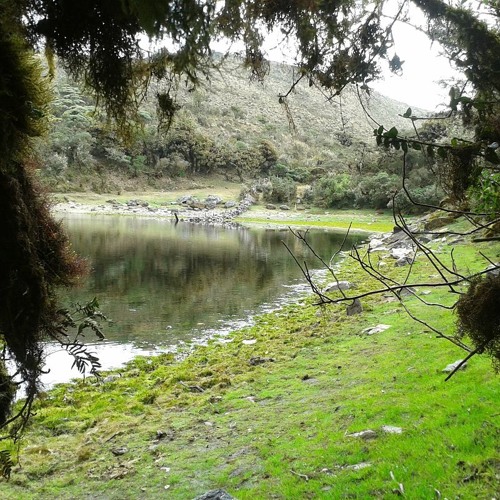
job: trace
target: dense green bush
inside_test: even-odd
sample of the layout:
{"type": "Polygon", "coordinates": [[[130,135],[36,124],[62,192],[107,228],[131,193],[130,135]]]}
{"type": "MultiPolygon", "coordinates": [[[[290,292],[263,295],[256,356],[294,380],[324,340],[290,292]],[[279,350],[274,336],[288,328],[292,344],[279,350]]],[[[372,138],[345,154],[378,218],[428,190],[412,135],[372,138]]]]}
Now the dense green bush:
{"type": "Polygon", "coordinates": [[[271,177],[270,182],[273,189],[263,192],[263,197],[265,201],[279,203],[287,203],[292,201],[296,198],[297,192],[297,186],[295,182],[289,178],[271,177]]]}
{"type": "Polygon", "coordinates": [[[311,177],[309,169],[302,167],[290,167],[282,163],[276,163],[269,171],[269,175],[284,178],[288,178],[298,183],[306,183],[310,181],[311,177]]]}
{"type": "Polygon", "coordinates": [[[310,182],[312,177],[310,172],[307,168],[303,167],[297,167],[295,168],[291,168],[289,171],[288,176],[293,180],[298,183],[302,183],[302,184],[310,182]]]}
{"type": "Polygon", "coordinates": [[[305,196],[306,200],[310,200],[315,205],[327,208],[346,208],[354,206],[355,194],[352,188],[352,180],[350,175],[346,174],[339,174],[321,178],[314,184],[310,192],[305,196]]]}
{"type": "Polygon", "coordinates": [[[500,174],[483,170],[475,187],[471,191],[471,195],[472,203],[475,209],[482,212],[500,212],[500,174]]]}
{"type": "Polygon", "coordinates": [[[385,172],[380,172],[371,176],[363,176],[360,180],[355,189],[355,203],[357,207],[362,207],[380,209],[387,208],[394,195],[400,189],[401,180],[399,176],[389,174],[385,172]]]}
{"type": "Polygon", "coordinates": [[[266,174],[270,172],[270,170],[277,166],[278,156],[277,151],[275,147],[269,140],[264,140],[259,144],[257,153],[260,157],[260,162],[259,169],[262,174],[266,174]]]}
{"type": "Polygon", "coordinates": [[[270,170],[269,168],[269,173],[271,176],[283,178],[289,176],[289,170],[287,166],[282,163],[276,163],[270,170]]]}
{"type": "Polygon", "coordinates": [[[399,191],[394,198],[395,209],[405,214],[418,214],[423,213],[429,210],[429,207],[422,205],[429,205],[438,206],[443,196],[443,193],[438,187],[431,185],[423,187],[411,188],[409,189],[411,201],[403,190],[399,191]]]}
{"type": "Polygon", "coordinates": [[[45,162],[44,166],[47,174],[52,175],[56,177],[61,176],[68,167],[68,161],[66,156],[60,153],[54,152],[45,158],[45,162]]]}

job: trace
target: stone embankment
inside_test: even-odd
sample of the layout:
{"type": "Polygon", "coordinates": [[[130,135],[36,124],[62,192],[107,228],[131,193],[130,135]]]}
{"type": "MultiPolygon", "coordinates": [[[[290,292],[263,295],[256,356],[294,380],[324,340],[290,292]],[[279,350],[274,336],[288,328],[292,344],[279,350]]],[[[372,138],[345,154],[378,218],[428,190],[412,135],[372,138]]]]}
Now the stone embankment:
{"type": "Polygon", "coordinates": [[[204,200],[199,200],[192,196],[184,196],[168,205],[158,207],[150,205],[147,201],[139,200],[130,200],[123,203],[113,199],[107,200],[104,204],[93,206],[81,204],[67,200],[54,206],[54,212],[73,213],[86,213],[108,215],[131,215],[152,218],[169,218],[179,221],[210,225],[233,226],[237,225],[233,220],[246,211],[256,202],[252,195],[247,195],[244,199],[238,202],[230,201],[225,202],[217,196],[209,196],[204,200]]]}

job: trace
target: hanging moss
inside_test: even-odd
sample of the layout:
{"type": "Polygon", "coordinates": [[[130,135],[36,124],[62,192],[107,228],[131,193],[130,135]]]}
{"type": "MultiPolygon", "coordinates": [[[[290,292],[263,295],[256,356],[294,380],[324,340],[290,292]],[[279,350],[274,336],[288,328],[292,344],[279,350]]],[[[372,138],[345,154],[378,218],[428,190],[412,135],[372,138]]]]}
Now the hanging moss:
{"type": "Polygon", "coordinates": [[[481,171],[481,167],[477,160],[477,156],[479,152],[478,146],[469,146],[457,147],[449,151],[446,162],[442,163],[440,169],[440,173],[441,185],[449,197],[458,204],[462,203],[466,200],[468,189],[476,184],[481,171]]]}
{"type": "Polygon", "coordinates": [[[0,23],[0,85],[0,163],[2,171],[6,171],[13,161],[20,161],[26,153],[29,145],[29,138],[40,135],[47,129],[46,112],[50,94],[42,76],[42,70],[40,62],[19,35],[15,33],[8,19],[2,18],[0,23]]]}
{"type": "Polygon", "coordinates": [[[500,276],[488,277],[476,280],[472,282],[467,293],[463,294],[457,303],[456,310],[458,317],[459,330],[464,335],[466,334],[472,341],[479,353],[487,352],[493,359],[494,365],[500,371],[500,310],[499,306],[500,294],[500,276]]]}
{"type": "MultiPolygon", "coordinates": [[[[215,7],[215,3],[201,4],[194,2],[159,2],[155,0],[139,1],[105,2],[98,0],[63,1],[43,0],[31,0],[25,14],[25,28],[34,45],[43,40],[50,63],[55,55],[70,75],[83,83],[116,126],[118,132],[126,137],[131,121],[138,120],[138,106],[144,95],[152,78],[177,78],[182,74],[192,83],[198,83],[198,72],[204,72],[206,56],[209,52],[210,29],[206,19],[215,7]],[[155,54],[147,55],[140,49],[138,41],[145,31],[155,36],[166,32],[180,45],[179,50],[171,51],[164,49],[155,54]]],[[[165,102],[159,102],[160,109],[165,110],[165,102]]]]}
{"type": "Polygon", "coordinates": [[[17,387],[13,382],[3,362],[0,362],[0,425],[2,425],[6,422],[10,412],[10,409],[14,399],[16,393],[17,387]]]}
{"type": "MultiPolygon", "coordinates": [[[[6,14],[0,21],[0,139],[0,212],[2,216],[2,244],[0,248],[0,342],[5,348],[5,352],[16,364],[21,381],[25,382],[28,401],[35,396],[42,362],[41,339],[48,335],[53,336],[59,325],[55,291],[58,286],[70,284],[79,274],[81,267],[78,260],[69,249],[68,241],[59,223],[55,222],[50,215],[48,204],[33,179],[33,162],[30,151],[30,139],[43,133],[45,129],[45,107],[48,101],[48,91],[43,77],[40,63],[16,29],[16,22],[6,14]]],[[[0,424],[6,420],[12,397],[12,384],[4,369],[5,359],[0,362],[0,424]]],[[[9,8],[5,2],[0,2],[0,7],[9,8]]]]}

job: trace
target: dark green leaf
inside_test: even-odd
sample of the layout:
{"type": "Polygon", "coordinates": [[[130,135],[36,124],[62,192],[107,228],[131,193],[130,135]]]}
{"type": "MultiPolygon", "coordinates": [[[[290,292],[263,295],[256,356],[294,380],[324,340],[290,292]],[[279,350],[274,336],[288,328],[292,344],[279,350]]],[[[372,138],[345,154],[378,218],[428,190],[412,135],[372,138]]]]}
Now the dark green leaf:
{"type": "Polygon", "coordinates": [[[385,136],[383,137],[392,138],[396,138],[398,134],[398,130],[396,127],[392,127],[391,129],[383,134],[385,136]]]}
{"type": "Polygon", "coordinates": [[[446,159],[447,157],[447,152],[445,148],[441,147],[439,147],[437,151],[438,152],[438,156],[442,158],[442,159],[446,159]]]}
{"type": "Polygon", "coordinates": [[[500,164],[500,158],[496,152],[492,149],[490,148],[486,148],[485,153],[485,158],[487,161],[496,165],[500,164]]]}
{"type": "Polygon", "coordinates": [[[412,110],[410,106],[403,115],[403,117],[408,118],[412,115],[412,110]]]}
{"type": "Polygon", "coordinates": [[[8,480],[10,477],[12,468],[14,465],[11,455],[10,451],[6,450],[0,450],[0,476],[8,480]]]}

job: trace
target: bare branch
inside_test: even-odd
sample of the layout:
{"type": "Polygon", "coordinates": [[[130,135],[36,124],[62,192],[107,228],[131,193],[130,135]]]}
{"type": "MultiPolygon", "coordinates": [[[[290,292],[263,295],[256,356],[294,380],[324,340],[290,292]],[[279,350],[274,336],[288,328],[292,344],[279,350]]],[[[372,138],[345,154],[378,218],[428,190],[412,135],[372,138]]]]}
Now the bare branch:
{"type": "Polygon", "coordinates": [[[466,358],[465,358],[459,363],[457,365],[450,374],[446,377],[445,381],[447,381],[466,364],[467,361],[475,355],[481,352],[486,347],[486,343],[478,348],[477,348],[469,353],[466,358]]]}

